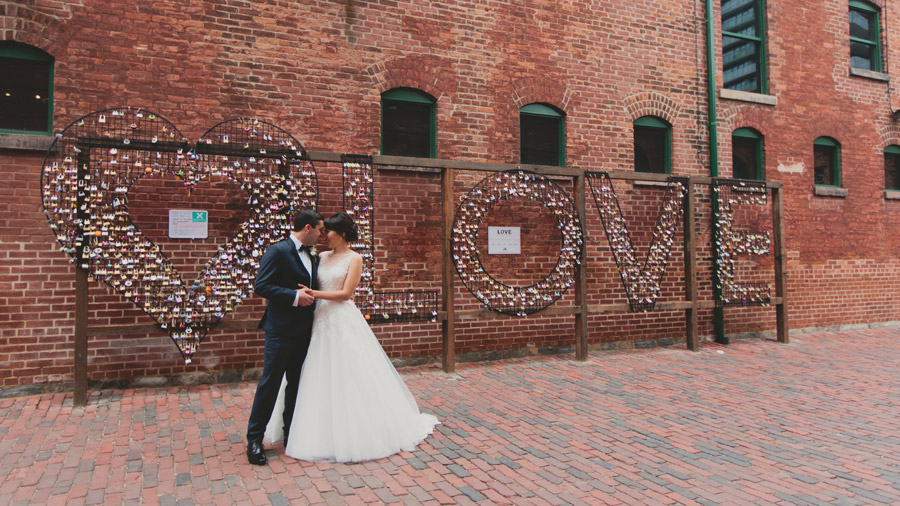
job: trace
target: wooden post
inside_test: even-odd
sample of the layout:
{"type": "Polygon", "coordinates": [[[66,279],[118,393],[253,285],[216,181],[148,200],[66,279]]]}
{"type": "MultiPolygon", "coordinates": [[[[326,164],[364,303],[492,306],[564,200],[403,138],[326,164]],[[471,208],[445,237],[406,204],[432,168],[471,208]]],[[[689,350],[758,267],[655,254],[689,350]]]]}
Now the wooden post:
{"type": "Polygon", "coordinates": [[[788,300],[786,286],[787,276],[785,271],[786,253],[784,230],[783,185],[772,188],[773,210],[773,242],[776,297],[780,298],[781,302],[776,307],[777,340],[782,343],[789,344],[788,300]]]}
{"type": "MultiPolygon", "coordinates": [[[[576,360],[585,361],[588,357],[588,329],[587,278],[586,273],[587,255],[583,253],[582,262],[576,272],[575,287],[575,304],[580,307],[580,311],[575,314],[575,331],[576,343],[575,350],[576,360]]],[[[584,233],[582,239],[583,249],[587,244],[585,191],[585,177],[583,173],[575,177],[575,205],[584,233]]]]}
{"type": "Polygon", "coordinates": [[[88,310],[88,274],[86,270],[76,265],[75,294],[74,362],[73,394],[75,407],[85,406],[87,401],[87,344],[88,310]]]}
{"type": "MultiPolygon", "coordinates": [[[[73,394],[74,398],[73,405],[77,407],[86,405],[87,399],[87,343],[88,313],[88,271],[78,264],[86,263],[88,245],[88,238],[84,236],[83,225],[88,216],[86,209],[86,192],[79,192],[76,201],[76,212],[79,219],[79,224],[76,231],[75,264],[76,277],[75,284],[76,297],[75,306],[73,394]]],[[[90,148],[86,145],[82,145],[77,157],[76,168],[79,187],[87,185],[90,161],[90,148]]]]}
{"type": "Polygon", "coordinates": [[[442,320],[442,350],[443,358],[442,363],[444,372],[451,373],[455,371],[455,316],[454,279],[455,273],[453,267],[451,243],[454,214],[454,194],[453,190],[454,170],[449,168],[444,168],[442,173],[442,306],[446,318],[442,320]]]}
{"type": "Polygon", "coordinates": [[[698,308],[697,304],[698,290],[696,266],[696,233],[694,221],[695,214],[694,209],[694,185],[692,180],[688,178],[686,191],[685,202],[683,209],[684,237],[684,265],[685,287],[685,300],[691,304],[685,311],[686,334],[687,348],[691,351],[699,351],[700,347],[697,334],[697,327],[698,319],[697,312],[698,308]]]}

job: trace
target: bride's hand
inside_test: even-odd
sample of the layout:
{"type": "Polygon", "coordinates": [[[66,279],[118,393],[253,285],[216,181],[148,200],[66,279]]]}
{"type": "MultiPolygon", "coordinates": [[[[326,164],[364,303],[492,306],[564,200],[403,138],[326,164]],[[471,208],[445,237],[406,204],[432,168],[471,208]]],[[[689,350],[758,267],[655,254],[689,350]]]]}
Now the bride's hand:
{"type": "Polygon", "coordinates": [[[298,282],[298,289],[296,289],[302,293],[309,295],[311,298],[315,298],[315,296],[312,289],[305,286],[306,285],[300,284],[298,282]]]}
{"type": "Polygon", "coordinates": [[[296,290],[299,294],[299,306],[308,306],[312,304],[315,300],[315,298],[312,294],[312,290],[302,284],[298,284],[298,288],[296,290]]]}

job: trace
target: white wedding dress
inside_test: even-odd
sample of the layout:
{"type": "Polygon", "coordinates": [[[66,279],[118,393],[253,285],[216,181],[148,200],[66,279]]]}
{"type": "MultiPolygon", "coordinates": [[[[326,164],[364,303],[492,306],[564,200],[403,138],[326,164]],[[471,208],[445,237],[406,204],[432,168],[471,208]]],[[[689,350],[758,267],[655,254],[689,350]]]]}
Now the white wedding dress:
{"type": "MultiPolygon", "coordinates": [[[[340,462],[355,462],[382,458],[403,450],[411,451],[433,431],[438,421],[434,415],[420,413],[415,400],[379,343],[362,314],[352,301],[329,301],[317,300],[309,350],[302,369],[297,400],[285,452],[288,456],[309,461],[325,460],[340,462]]],[[[335,255],[324,252],[318,268],[318,284],[321,291],[336,291],[342,289],[353,254],[335,255]]],[[[284,381],[264,438],[272,443],[283,440],[281,413],[284,405],[284,381]]]]}

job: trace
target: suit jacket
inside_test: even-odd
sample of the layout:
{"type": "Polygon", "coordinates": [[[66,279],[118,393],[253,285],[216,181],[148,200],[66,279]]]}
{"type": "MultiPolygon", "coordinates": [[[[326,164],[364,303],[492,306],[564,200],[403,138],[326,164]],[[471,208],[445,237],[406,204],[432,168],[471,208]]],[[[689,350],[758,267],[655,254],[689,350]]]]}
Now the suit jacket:
{"type": "Polygon", "coordinates": [[[254,292],[268,300],[266,309],[258,327],[266,331],[284,335],[308,333],[311,326],[315,304],[308,306],[292,306],[296,296],[296,290],[299,284],[315,289],[316,283],[317,258],[311,256],[312,273],[308,272],[300,259],[294,242],[288,238],[269,247],[260,262],[259,270],[254,283],[254,292]]]}

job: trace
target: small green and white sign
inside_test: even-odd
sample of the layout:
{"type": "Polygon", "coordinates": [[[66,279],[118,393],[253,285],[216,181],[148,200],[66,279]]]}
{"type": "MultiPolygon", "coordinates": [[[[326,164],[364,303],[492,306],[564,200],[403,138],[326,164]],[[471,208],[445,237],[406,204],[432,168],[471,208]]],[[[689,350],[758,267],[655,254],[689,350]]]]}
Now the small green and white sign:
{"type": "Polygon", "coordinates": [[[204,210],[169,210],[169,238],[204,239],[208,237],[208,212],[204,210]]]}

